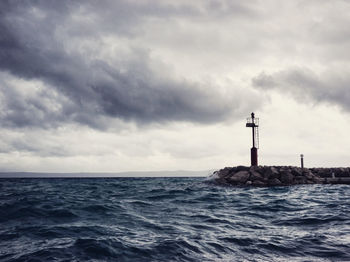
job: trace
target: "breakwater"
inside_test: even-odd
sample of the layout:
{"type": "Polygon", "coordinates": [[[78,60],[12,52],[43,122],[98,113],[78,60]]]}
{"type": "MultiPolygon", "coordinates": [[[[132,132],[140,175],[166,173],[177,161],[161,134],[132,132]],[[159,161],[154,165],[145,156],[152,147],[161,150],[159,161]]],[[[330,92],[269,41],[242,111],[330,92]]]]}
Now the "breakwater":
{"type": "Polygon", "coordinates": [[[213,177],[215,182],[226,185],[245,186],[285,186],[301,184],[350,184],[350,168],[304,168],[289,166],[254,166],[250,167],[244,166],[239,166],[235,167],[226,167],[213,173],[213,177]]]}

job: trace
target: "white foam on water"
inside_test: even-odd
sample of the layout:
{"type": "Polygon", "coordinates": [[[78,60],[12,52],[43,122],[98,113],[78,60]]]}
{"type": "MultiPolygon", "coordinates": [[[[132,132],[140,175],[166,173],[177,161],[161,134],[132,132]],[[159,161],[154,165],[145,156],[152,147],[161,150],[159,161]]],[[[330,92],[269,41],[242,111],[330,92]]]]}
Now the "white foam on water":
{"type": "Polygon", "coordinates": [[[219,178],[218,173],[217,171],[213,171],[215,172],[211,173],[207,176],[205,180],[208,181],[213,181],[218,179],[219,178]]]}

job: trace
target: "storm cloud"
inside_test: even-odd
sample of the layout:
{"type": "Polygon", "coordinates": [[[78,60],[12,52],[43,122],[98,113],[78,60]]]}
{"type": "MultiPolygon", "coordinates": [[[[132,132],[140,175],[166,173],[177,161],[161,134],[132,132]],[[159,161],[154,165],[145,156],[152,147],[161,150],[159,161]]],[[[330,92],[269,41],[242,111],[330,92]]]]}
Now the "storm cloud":
{"type": "Polygon", "coordinates": [[[310,69],[306,68],[295,68],[293,69],[285,70],[270,74],[264,73],[260,74],[252,80],[253,86],[261,90],[275,90],[284,94],[292,94],[298,101],[306,103],[325,103],[339,106],[346,111],[350,112],[350,81],[349,72],[343,69],[335,71],[330,70],[320,73],[316,73],[310,69]]]}
{"type": "Polygon", "coordinates": [[[261,163],[274,164],[291,164],[302,151],[314,165],[348,165],[348,113],[350,109],[349,77],[350,69],[350,1],[301,0],[289,1],[267,0],[99,0],[1,0],[0,5],[0,170],[33,171],[111,171],[175,169],[213,169],[213,165],[222,166],[249,164],[250,133],[245,127],[245,119],[253,110],[261,121],[261,163]]]}
{"type": "Polygon", "coordinates": [[[162,63],[151,57],[151,51],[138,43],[133,43],[133,33],[137,32],[137,26],[146,19],[155,19],[160,16],[171,15],[177,16],[188,13],[196,15],[196,11],[189,6],[185,10],[182,6],[156,5],[152,8],[127,1],[109,2],[103,1],[98,4],[93,1],[28,1],[24,3],[16,1],[1,1],[0,6],[1,13],[0,22],[0,70],[8,73],[3,73],[1,92],[2,105],[1,120],[5,126],[23,127],[30,126],[45,127],[56,126],[64,122],[76,122],[96,128],[104,128],[110,119],[120,119],[144,124],[156,122],[177,121],[190,121],[202,123],[213,123],[222,121],[234,115],[242,115],[244,106],[240,101],[246,96],[238,93],[231,96],[225,96],[217,92],[217,87],[212,83],[173,77],[167,63],[162,63]],[[112,53],[103,53],[109,38],[119,41],[112,53]],[[21,91],[33,81],[42,87],[36,89],[35,94],[21,91]],[[17,88],[8,80],[15,76],[25,81],[21,87],[17,88]]]}

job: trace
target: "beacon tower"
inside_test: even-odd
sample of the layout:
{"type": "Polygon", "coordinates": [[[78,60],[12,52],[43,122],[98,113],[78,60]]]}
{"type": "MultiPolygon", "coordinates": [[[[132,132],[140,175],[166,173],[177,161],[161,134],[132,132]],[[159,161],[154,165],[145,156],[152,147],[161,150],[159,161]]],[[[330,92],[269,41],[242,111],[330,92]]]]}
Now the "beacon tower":
{"type": "Polygon", "coordinates": [[[252,112],[250,118],[247,118],[246,128],[247,127],[253,128],[252,129],[252,139],[251,158],[251,166],[257,166],[258,164],[258,156],[257,151],[259,147],[259,129],[258,131],[259,123],[259,118],[255,118],[255,114],[252,112]]]}

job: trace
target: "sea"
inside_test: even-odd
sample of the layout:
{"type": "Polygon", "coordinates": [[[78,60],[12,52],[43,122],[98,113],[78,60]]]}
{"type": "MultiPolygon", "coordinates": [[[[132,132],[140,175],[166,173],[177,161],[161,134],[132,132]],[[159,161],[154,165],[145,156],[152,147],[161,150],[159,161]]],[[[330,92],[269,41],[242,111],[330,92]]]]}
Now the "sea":
{"type": "Polygon", "coordinates": [[[126,177],[122,178],[0,178],[0,261],[180,261],[350,261],[350,185],[303,185],[265,188],[220,186],[207,177],[126,177]]]}

